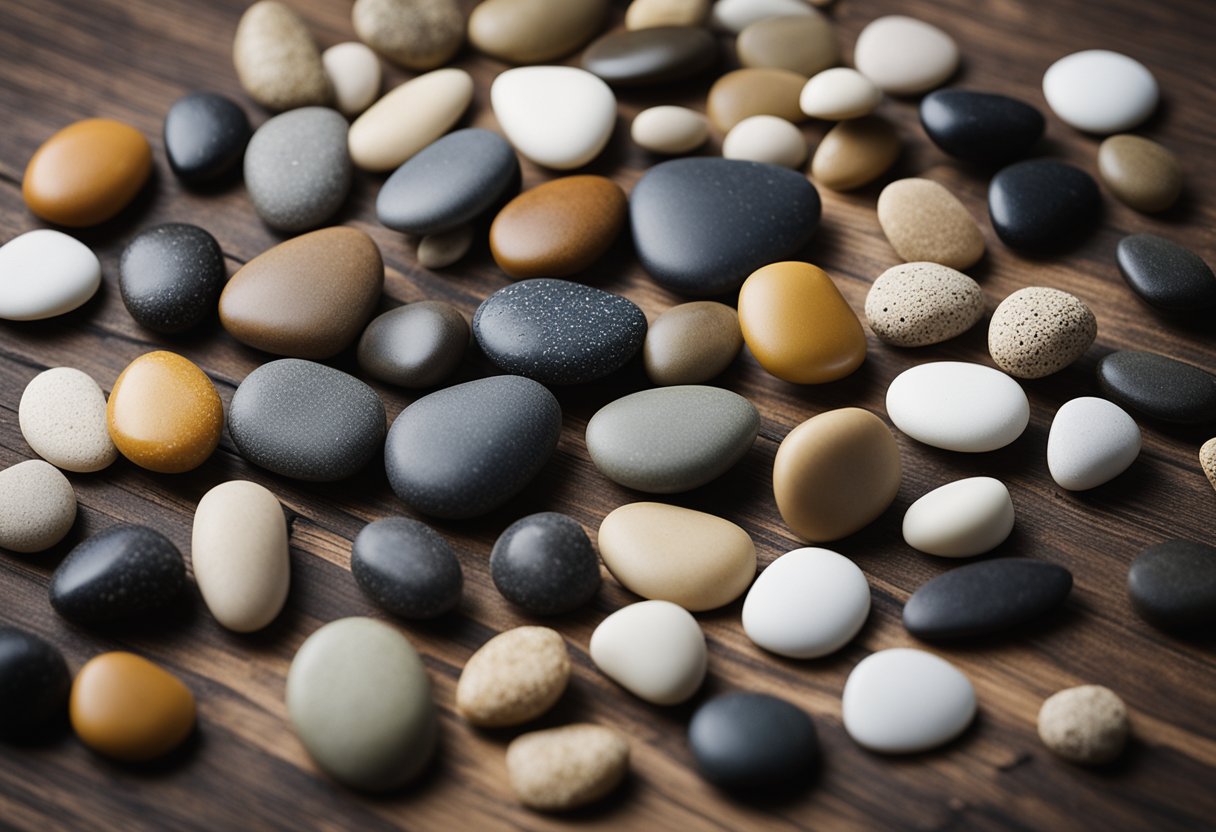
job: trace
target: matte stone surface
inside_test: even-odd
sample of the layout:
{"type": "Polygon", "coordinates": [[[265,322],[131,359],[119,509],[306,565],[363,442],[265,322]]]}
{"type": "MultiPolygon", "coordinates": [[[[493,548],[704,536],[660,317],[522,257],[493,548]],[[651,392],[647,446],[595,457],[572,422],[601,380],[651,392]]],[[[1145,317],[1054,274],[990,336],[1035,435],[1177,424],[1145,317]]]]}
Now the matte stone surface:
{"type": "Polygon", "coordinates": [[[818,766],[818,739],[812,720],[807,713],[787,701],[766,694],[741,692],[719,696],[705,703],[693,715],[689,728],[689,745],[702,777],[720,788],[747,794],[785,792],[809,786],[818,766]]]}
{"type": "Polygon", "coordinates": [[[1146,548],[1133,562],[1128,574],[1128,591],[1134,608],[1146,620],[1162,629],[1180,632],[1210,632],[1216,623],[1216,547],[1183,540],[1172,540],[1146,548]]]}
{"type": "Polygon", "coordinates": [[[35,735],[54,719],[66,713],[71,677],[63,657],[57,648],[37,635],[6,624],[0,624],[0,740],[19,739],[35,735]]]}
{"type": "Polygon", "coordinates": [[[1185,424],[1200,424],[1216,422],[1216,376],[1197,367],[1156,353],[1123,350],[1108,354],[1099,361],[1096,368],[1099,385],[1105,396],[1144,415],[1164,421],[1185,424]]]}
{"type": "Polygon", "coordinates": [[[700,27],[672,26],[610,32],[593,42],[583,51],[581,66],[611,84],[619,86],[642,86],[683,80],[707,70],[718,61],[718,43],[709,31],[700,27]]]}
{"type": "Polygon", "coordinates": [[[954,157],[978,164],[993,165],[1006,163],[1025,155],[1035,146],[1045,130],[1045,120],[1041,112],[1029,104],[1004,95],[957,89],[936,90],[922,99],[919,110],[921,123],[927,135],[941,150],[954,157]]]}
{"type": "Polygon", "coordinates": [[[376,604],[394,614],[409,619],[426,619],[438,616],[454,608],[461,599],[463,579],[460,563],[448,543],[438,532],[421,522],[403,517],[388,517],[371,523],[364,527],[354,540],[351,559],[351,571],[361,590],[376,604]]]}
{"type": "Polygon", "coordinates": [[[143,326],[154,331],[169,334],[182,332],[195,326],[214,311],[227,275],[223,254],[215,238],[201,227],[182,223],[168,223],[140,232],[126,247],[121,256],[119,285],[124,305],[135,320],[143,326]]]}
{"type": "Polygon", "coordinates": [[[742,335],[736,310],[727,305],[712,301],[694,301],[672,307],[664,312],[649,326],[643,346],[643,358],[647,375],[655,385],[699,384],[718,376],[732,363],[742,347],[742,335]]]}
{"type": "Polygon", "coordinates": [[[346,199],[352,181],[352,165],[347,149],[347,120],[335,110],[323,107],[301,107],[275,116],[261,125],[250,140],[244,157],[244,177],[247,190],[256,211],[266,224],[281,232],[296,233],[317,227],[334,215],[346,199]]]}
{"type": "Polygon", "coordinates": [[[534,615],[557,615],[569,612],[589,602],[596,595],[601,583],[599,560],[585,531],[572,517],[556,512],[542,512],[525,517],[512,524],[497,539],[490,556],[491,576],[498,591],[511,603],[534,615]]]}
{"type": "Polygon", "coordinates": [[[1003,169],[994,176],[989,185],[988,204],[992,225],[1003,242],[1011,248],[1025,250],[1049,250],[1068,245],[1092,229],[1102,208],[1097,184],[1089,174],[1071,165],[1050,159],[1035,159],[1013,164],[1003,169]]]}
{"type": "Polygon", "coordinates": [[[747,67],[729,72],[719,78],[710,89],[706,101],[706,112],[710,122],[724,134],[745,118],[755,115],[774,115],[796,124],[806,119],[799,105],[801,91],[807,79],[800,74],[783,69],[747,67]]]}
{"type": "Polygon", "coordinates": [[[220,94],[201,92],[186,95],[174,102],[165,117],[163,136],[166,156],[174,174],[187,185],[204,185],[224,180],[238,169],[252,133],[248,118],[238,104],[220,94]]]}
{"type": "Polygon", "coordinates": [[[789,70],[808,78],[836,64],[840,57],[832,23],[820,13],[800,13],[792,15],[776,15],[752,22],[741,31],[736,40],[736,51],[740,64],[746,67],[771,67],[789,70]]]}
{"type": "Polygon", "coordinates": [[[1109,137],[1100,145],[1098,155],[1098,172],[1103,185],[1118,199],[1133,209],[1147,213],[1165,211],[1175,204],[1183,189],[1184,175],[1181,161],[1172,151],[1152,140],[1139,136],[1125,134],[1109,137]]]}
{"type": "Polygon", "coordinates": [[[1116,255],[1120,272],[1127,283],[1145,302],[1165,311],[1197,311],[1216,307],[1216,278],[1211,269],[1201,257],[1181,245],[1154,234],[1142,233],[1124,237],[1117,246],[1116,255]]]}
{"type": "Polygon", "coordinates": [[[454,307],[442,301],[421,301],[393,309],[380,315],[369,324],[360,340],[357,353],[359,366],[367,375],[377,380],[410,388],[422,388],[434,386],[452,374],[462,361],[470,341],[470,328],[463,315],[454,307]]]}
{"type": "Polygon", "coordinates": [[[82,624],[102,623],[132,619],[171,605],[179,596],[187,582],[185,566],[181,554],[171,541],[159,532],[143,526],[119,525],[109,528],[78,544],[61,563],[52,576],[50,587],[50,603],[61,616],[82,624]]]}

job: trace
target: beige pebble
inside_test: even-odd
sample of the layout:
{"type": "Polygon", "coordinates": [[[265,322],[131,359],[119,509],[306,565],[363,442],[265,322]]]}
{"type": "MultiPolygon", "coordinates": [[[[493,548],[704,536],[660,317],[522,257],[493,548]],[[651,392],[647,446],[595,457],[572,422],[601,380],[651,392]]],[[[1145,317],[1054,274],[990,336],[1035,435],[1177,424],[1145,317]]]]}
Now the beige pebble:
{"type": "Polygon", "coordinates": [[[650,381],[657,385],[676,385],[701,384],[719,375],[732,363],[742,347],[742,335],[736,310],[722,303],[711,301],[695,301],[674,306],[662,313],[648,328],[643,345],[643,363],[650,381]]]}
{"type": "Polygon", "coordinates": [[[321,57],[324,68],[334,93],[335,108],[348,117],[357,116],[374,102],[379,93],[382,74],[379,60],[374,52],[364,44],[352,41],[337,44],[325,50],[321,57]]]}
{"type": "Polygon", "coordinates": [[[835,191],[845,191],[861,187],[879,177],[894,164],[900,153],[901,141],[894,127],[885,119],[873,115],[836,124],[822,139],[812,159],[810,173],[816,183],[835,191]]]}
{"type": "Polygon", "coordinates": [[[680,155],[692,152],[705,143],[709,135],[708,123],[705,116],[688,108],[672,105],[661,105],[646,109],[636,115],[631,126],[631,137],[636,144],[651,152],[668,155],[680,155]]]}
{"type": "Polygon", "coordinates": [[[444,68],[418,76],[396,87],[373,105],[351,125],[348,135],[348,147],[352,161],[363,170],[381,172],[393,170],[447,132],[462,116],[472,100],[474,81],[466,71],[456,68],[444,68]]]}
{"type": "Polygon", "coordinates": [[[1038,714],[1038,732],[1041,740],[1050,750],[1067,760],[1078,764],[1100,765],[1114,761],[1122,752],[1130,729],[1127,710],[1121,698],[1108,688],[1097,685],[1085,685],[1059,691],[1045,700],[1038,714]]]}
{"type": "Polygon", "coordinates": [[[885,235],[898,255],[906,262],[928,261],[959,269],[965,269],[979,261],[985,250],[985,242],[978,225],[960,201],[941,184],[927,179],[909,178],[890,183],[882,190],[877,203],[878,219],[885,235]]]}
{"type": "Polygon", "coordinates": [[[1201,448],[1199,455],[1201,466],[1204,472],[1214,489],[1216,489],[1216,437],[1207,441],[1201,448]]]}
{"type": "Polygon", "coordinates": [[[1141,212],[1152,213],[1167,210],[1176,202],[1183,188],[1183,176],[1181,163],[1175,154],[1155,141],[1135,135],[1115,135],[1101,142],[1098,153],[1098,170],[1102,182],[1113,195],[1128,206],[1141,212]]]}
{"type": "Polygon", "coordinates": [[[57,467],[71,472],[95,472],[107,467],[117,458],[117,450],[109,434],[106,417],[106,401],[103,391],[90,376],[74,368],[60,367],[44,371],[29,382],[22,395],[18,409],[18,420],[22,434],[35,453],[57,467]]]}
{"type": "Polygon", "coordinates": [[[274,112],[307,106],[328,104],[331,91],[318,48],[304,21],[289,7],[275,0],[260,0],[245,11],[237,27],[233,45],[234,62],[239,81],[246,93],[258,103],[274,112]]]}
{"type": "Polygon", "coordinates": [[[1059,371],[1076,361],[1094,341],[1097,333],[1097,323],[1094,314],[1084,302],[1069,293],[1049,287],[1029,287],[1014,292],[998,305],[990,322],[988,341],[990,355],[1000,368],[1014,377],[1025,379],[1041,378],[1059,371]]]}
{"type": "Polygon", "coordinates": [[[583,723],[528,733],[518,737],[508,745],[506,760],[511,787],[520,802],[531,808],[543,811],[565,811],[592,803],[612,792],[624,779],[629,767],[629,744],[624,734],[611,728],[583,723]]]}
{"type": "Polygon", "coordinates": [[[875,280],[866,298],[865,311],[871,329],[883,342],[900,347],[919,347],[943,342],[966,332],[982,318],[984,311],[984,295],[979,285],[968,276],[950,267],[928,262],[912,262],[891,267],[875,280]]]}
{"type": "Polygon", "coordinates": [[[806,79],[802,76],[784,69],[766,68],[744,68],[723,74],[710,88],[707,99],[707,116],[714,127],[724,133],[749,116],[758,115],[774,115],[795,123],[805,118],[798,104],[799,95],[806,79]]]}
{"type": "Polygon", "coordinates": [[[517,725],[539,717],[555,705],[567,686],[571,668],[565,641],[557,631],[546,627],[526,626],[508,630],[489,640],[470,657],[461,673],[456,692],[456,710],[472,724],[485,727],[499,727],[517,725]]]}
{"type": "Polygon", "coordinates": [[[807,144],[801,130],[787,120],[772,115],[757,115],[746,118],[731,128],[723,140],[722,151],[723,158],[760,162],[798,169],[807,159],[807,144]]]}
{"type": "Polygon", "coordinates": [[[75,494],[69,481],[57,468],[42,460],[27,460],[0,471],[0,549],[22,553],[40,552],[53,546],[65,537],[75,521],[77,506],[75,494]]]}
{"type": "Polygon", "coordinates": [[[483,0],[474,9],[468,20],[467,32],[471,44],[481,52],[508,62],[523,64],[544,63],[567,55],[584,45],[602,29],[608,8],[608,0],[483,0]]]}
{"type": "Polygon", "coordinates": [[[441,66],[454,56],[463,41],[465,20],[455,0],[356,0],[352,8],[352,24],[359,38],[389,60],[407,69],[428,70],[441,66]]]}
{"type": "Polygon", "coordinates": [[[866,77],[854,69],[846,67],[833,67],[816,74],[807,81],[800,94],[800,107],[806,116],[833,121],[843,121],[862,117],[871,113],[882,101],[882,92],[866,77]]]}
{"type": "Polygon", "coordinates": [[[448,231],[423,237],[419,242],[417,249],[417,258],[420,265],[428,269],[441,269],[452,265],[465,256],[471,247],[474,234],[473,225],[464,225],[448,231]]]}
{"type": "Polygon", "coordinates": [[[808,9],[813,13],[790,16],[769,17],[749,24],[737,37],[736,50],[739,63],[746,67],[769,67],[789,70],[807,78],[836,64],[840,57],[833,26],[828,19],[819,13],[808,9]]]}
{"type": "Polygon", "coordinates": [[[628,7],[625,16],[625,27],[631,30],[669,26],[698,26],[704,23],[709,14],[710,0],[633,0],[628,7]]]}

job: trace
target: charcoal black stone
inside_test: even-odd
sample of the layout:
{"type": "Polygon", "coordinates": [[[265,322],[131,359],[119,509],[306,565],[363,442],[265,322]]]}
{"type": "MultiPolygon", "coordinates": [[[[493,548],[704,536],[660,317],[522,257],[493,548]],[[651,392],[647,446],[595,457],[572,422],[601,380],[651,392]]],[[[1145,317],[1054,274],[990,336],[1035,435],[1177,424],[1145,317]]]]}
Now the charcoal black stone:
{"type": "Polygon", "coordinates": [[[357,535],[352,548],[351,571],[361,590],[380,607],[403,618],[416,619],[434,618],[452,609],[459,603],[463,585],[462,571],[458,559],[445,539],[432,528],[418,521],[402,517],[389,517],[370,523],[357,535]]]}
{"type": "Polygon", "coordinates": [[[809,715],[791,703],[770,695],[755,693],[731,693],[714,698],[702,705],[693,716],[689,728],[689,743],[698,768],[705,779],[722,789],[747,795],[783,793],[806,787],[813,780],[818,766],[818,742],[815,728],[809,715]]]}
{"type": "Polygon", "coordinates": [[[990,182],[988,196],[989,213],[993,227],[1003,242],[1011,248],[1032,251],[1048,251],[1069,245],[1088,233],[1096,224],[1101,208],[1101,199],[1097,184],[1090,175],[1072,165],[1049,159],[1034,159],[1013,164],[1000,170],[990,182]]]}
{"type": "Polygon", "coordinates": [[[131,240],[121,255],[119,286],[124,305],[139,324],[154,331],[167,334],[176,334],[194,327],[214,312],[227,275],[223,254],[215,238],[197,225],[170,223],[147,229],[131,240]]]}
{"type": "Polygon", "coordinates": [[[494,544],[490,559],[491,577],[498,590],[508,601],[535,615],[556,615],[569,612],[587,603],[597,592],[601,583],[599,562],[588,536],[578,522],[566,515],[554,512],[543,512],[522,518],[507,528],[494,544]]]}
{"type": "Polygon", "coordinates": [[[1173,540],[1148,547],[1132,563],[1128,576],[1128,590],[1134,609],[1147,621],[1164,630],[1181,633],[1211,633],[1216,627],[1216,547],[1183,540],[1173,540]]]}
{"type": "Polygon", "coordinates": [[[19,740],[35,736],[55,719],[66,715],[71,678],[66,662],[57,648],[39,636],[9,625],[0,624],[0,740],[19,740]]]}
{"type": "Polygon", "coordinates": [[[1162,421],[1184,424],[1216,424],[1216,376],[1198,367],[1159,354],[1139,351],[1116,351],[1105,356],[1098,362],[1096,370],[1099,385],[1104,395],[1121,405],[1162,421]]]}
{"type": "Polygon", "coordinates": [[[170,606],[178,599],[187,583],[185,566],[178,548],[161,533],[150,528],[133,525],[117,525],[102,531],[74,547],[53,574],[50,585],[50,602],[54,609],[65,618],[81,624],[97,624],[132,620],[170,606]]]}
{"type": "Polygon", "coordinates": [[[919,111],[921,123],[928,137],[942,150],[953,157],[978,164],[989,165],[1005,164],[1028,154],[1043,135],[1046,122],[1041,112],[1030,104],[1004,95],[956,89],[944,89],[932,92],[921,100],[919,111]]]}
{"type": "Polygon", "coordinates": [[[164,145],[171,169],[178,178],[189,185],[201,185],[221,181],[239,169],[252,131],[246,114],[234,101],[215,93],[193,93],[176,100],[166,115],[164,126],[164,145]]]}
{"type": "Polygon", "coordinates": [[[1203,259],[1187,248],[1154,234],[1142,233],[1124,237],[1117,246],[1116,255],[1120,272],[1133,291],[1149,304],[1165,311],[1180,312],[1202,311],[1216,307],[1216,277],[1203,259]]]}
{"type": "Polygon", "coordinates": [[[590,44],[583,53],[581,62],[583,68],[615,86],[642,86],[683,80],[697,75],[711,68],[718,60],[718,46],[716,38],[705,28],[686,26],[666,26],[610,32],[590,44]]]}

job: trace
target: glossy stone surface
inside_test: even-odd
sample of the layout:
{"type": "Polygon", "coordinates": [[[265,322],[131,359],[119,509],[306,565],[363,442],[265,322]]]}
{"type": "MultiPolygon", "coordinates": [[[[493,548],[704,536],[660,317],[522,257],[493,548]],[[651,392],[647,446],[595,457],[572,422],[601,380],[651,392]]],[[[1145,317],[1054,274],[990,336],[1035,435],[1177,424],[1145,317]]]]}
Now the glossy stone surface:
{"type": "Polygon", "coordinates": [[[66,710],[72,677],[62,655],[54,645],[34,634],[7,624],[0,624],[0,740],[22,739],[36,736],[56,719],[61,719],[66,710]]]}
{"type": "Polygon", "coordinates": [[[66,367],[57,367],[42,372],[33,378],[23,391],[18,408],[18,419],[22,435],[35,453],[62,470],[85,473],[99,471],[109,466],[117,458],[117,450],[109,435],[106,414],[106,399],[96,381],[82,371],[66,367]]]}
{"type": "Polygon", "coordinates": [[[921,100],[919,111],[921,124],[929,138],[944,152],[961,160],[984,165],[1004,164],[1026,155],[1037,144],[1045,129],[1045,119],[1039,110],[1021,100],[998,94],[958,89],[943,89],[932,92],[921,100]]]}
{"type": "Polygon", "coordinates": [[[74,238],[53,229],[35,229],[19,235],[0,246],[0,318],[10,320],[41,320],[58,316],[79,308],[93,297],[101,285],[101,266],[97,256],[90,248],[74,238]]]}
{"type": "Polygon", "coordinates": [[[535,811],[564,812],[596,802],[613,792],[627,776],[629,765],[629,744],[625,734],[605,726],[582,723],[531,732],[515,738],[507,747],[506,764],[512,790],[519,801],[535,811]]]}
{"type": "Polygon", "coordinates": [[[359,532],[352,545],[351,571],[361,590],[380,607],[398,616],[409,619],[430,619],[455,608],[460,600],[463,587],[463,575],[459,561],[447,541],[431,527],[421,522],[403,517],[388,517],[370,523],[359,532]]]}
{"type": "Polygon", "coordinates": [[[731,306],[712,301],[695,301],[671,307],[659,315],[649,327],[643,345],[643,359],[648,378],[656,385],[699,384],[717,377],[734,361],[743,344],[737,313],[731,306]]]}
{"type": "Polygon", "coordinates": [[[61,616],[81,624],[98,624],[135,619],[173,605],[188,582],[182,555],[174,544],[160,532],[144,526],[119,525],[110,527],[78,544],[59,565],[52,577],[50,588],[50,603],[61,616]]]}
{"type": "Polygon", "coordinates": [[[881,192],[877,206],[878,218],[884,234],[898,255],[906,262],[931,262],[962,270],[974,265],[984,254],[985,242],[978,225],[958,198],[940,183],[928,179],[910,178],[890,183],[881,192]]]}
{"type": "Polygon", "coordinates": [[[819,747],[816,730],[810,716],[803,710],[785,700],[766,694],[737,692],[714,697],[696,710],[689,725],[689,744],[700,774],[712,784],[726,790],[750,795],[801,790],[809,786],[818,769],[819,747]]]}
{"type": "Polygon", "coordinates": [[[740,32],[736,40],[736,51],[740,64],[745,67],[768,67],[788,70],[808,78],[836,64],[840,57],[833,27],[829,20],[817,12],[810,14],[799,13],[769,17],[753,22],[740,32]]]}
{"type": "Polygon", "coordinates": [[[77,511],[77,501],[73,487],[61,471],[43,460],[27,460],[0,471],[0,548],[11,552],[24,553],[41,552],[53,546],[65,537],[74,524],[77,511]]]}
{"type": "Polygon", "coordinates": [[[585,531],[574,518],[555,512],[542,512],[516,520],[496,540],[490,556],[490,573],[496,588],[508,601],[533,615],[558,615],[573,611],[590,601],[598,591],[601,583],[598,557],[585,531]]]}
{"type": "Polygon", "coordinates": [[[1216,420],[1216,376],[1196,366],[1155,353],[1126,350],[1120,350],[1104,356],[1098,363],[1096,369],[1098,382],[1104,396],[1123,406],[1155,419],[1182,424],[1209,424],[1216,420]]]}
{"type": "Polygon", "coordinates": [[[476,6],[468,21],[468,39],[476,49],[495,58],[512,63],[543,63],[568,55],[590,40],[602,27],[608,8],[608,0],[488,0],[476,6]]]}
{"type": "Polygon", "coordinates": [[[352,165],[347,150],[347,120],[335,110],[324,107],[303,107],[285,112],[266,121],[255,132],[247,146],[243,162],[245,185],[256,212],[267,225],[279,232],[294,234],[322,225],[336,213],[345,201],[352,181],[352,165]]]}
{"type": "Polygon", "coordinates": [[[888,416],[899,429],[920,442],[948,450],[977,453],[999,449],[1015,441],[1024,431],[1029,423],[1030,408],[1028,398],[1019,384],[1008,375],[987,366],[964,362],[931,362],[912,367],[895,378],[887,388],[886,403],[888,416]]]}
{"type": "Polygon", "coordinates": [[[976,281],[959,271],[939,264],[926,262],[912,262],[895,266],[885,271],[874,280],[866,297],[865,312],[870,327],[880,340],[897,347],[917,347],[940,343],[962,334],[979,322],[985,312],[985,299],[983,291],[976,281]]]}
{"type": "Polygon", "coordinates": [[[1115,252],[1121,275],[1136,294],[1149,304],[1165,311],[1178,312],[1216,308],[1216,277],[1209,266],[1199,255],[1175,242],[1150,233],[1128,235],[1120,240],[1115,252]]]}
{"type": "Polygon", "coordinates": [[[696,619],[684,608],[665,600],[650,600],[625,605],[602,620],[592,633],[588,651],[597,669],[610,679],[638,698],[657,705],[668,706],[685,702],[699,690],[706,675],[708,656],[705,636],[696,619]]]}
{"type": "Polygon", "coordinates": [[[1117,135],[1105,139],[1099,148],[1098,169],[1102,184],[1123,203],[1141,212],[1154,213],[1167,210],[1175,204],[1183,189],[1184,180],[1181,162],[1174,153],[1150,139],[1133,135],[1117,135]]]}
{"type": "Polygon", "coordinates": [[[360,338],[357,355],[360,370],[376,380],[409,388],[423,388],[435,386],[451,375],[462,362],[470,341],[470,325],[456,308],[442,301],[419,301],[386,312],[373,319],[360,338]]]}
{"type": "Polygon", "coordinates": [[[462,69],[447,66],[416,77],[397,86],[373,104],[351,124],[347,137],[347,145],[351,159],[360,169],[372,172],[385,172],[395,169],[447,132],[462,116],[472,100],[474,88],[472,77],[462,69]]]}
{"type": "Polygon", "coordinates": [[[811,161],[810,174],[817,184],[835,191],[846,191],[861,187],[877,179],[893,165],[901,153],[902,145],[898,134],[890,122],[879,116],[870,115],[836,124],[822,139],[816,149],[811,161]]]}
{"type": "Polygon", "coordinates": [[[274,112],[328,103],[332,92],[321,61],[319,50],[307,25],[291,7],[276,0],[260,0],[247,8],[237,26],[233,43],[233,58],[238,79],[246,94],[264,107],[274,112]]]}
{"type": "Polygon", "coordinates": [[[188,186],[201,186],[225,181],[240,168],[246,146],[252,134],[248,117],[237,103],[217,93],[195,92],[177,99],[166,114],[163,130],[165,152],[171,169],[176,177],[188,186]]]}
{"type": "Polygon", "coordinates": [[[181,223],[168,223],[147,229],[131,240],[123,251],[119,267],[119,286],[124,305],[137,323],[156,332],[174,334],[190,329],[212,314],[227,276],[223,253],[213,236],[198,226],[181,223]]]}
{"type": "Polygon", "coordinates": [[[1142,618],[1163,630],[1172,632],[1201,634],[1210,631],[1216,623],[1216,547],[1186,540],[1171,540],[1148,547],[1135,558],[1128,573],[1128,591],[1133,607],[1142,618]]]}
{"type": "Polygon", "coordinates": [[[644,86],[674,82],[695,76],[707,70],[718,61],[718,43],[709,31],[697,27],[675,26],[609,32],[590,44],[582,53],[581,64],[583,68],[615,86],[644,86]]]}
{"type": "Polygon", "coordinates": [[[991,222],[997,234],[1008,247],[1020,250],[1037,251],[1056,249],[1071,244],[1089,232],[1096,223],[1101,210],[1101,198],[1096,184],[1089,174],[1071,165],[1051,159],[1033,159],[1008,166],[997,173],[989,184],[988,203],[991,222]]]}
{"type": "Polygon", "coordinates": [[[744,68],[729,72],[719,78],[709,90],[706,103],[706,113],[712,125],[724,134],[745,118],[756,115],[774,115],[796,124],[805,118],[799,105],[799,97],[806,78],[789,70],[773,68],[744,68]]]}
{"type": "Polygon", "coordinates": [[[481,646],[467,661],[461,673],[456,690],[456,710],[467,721],[480,727],[505,727],[521,724],[541,716],[556,704],[565,690],[570,677],[571,665],[565,640],[557,631],[546,627],[522,626],[499,633],[481,646]]]}

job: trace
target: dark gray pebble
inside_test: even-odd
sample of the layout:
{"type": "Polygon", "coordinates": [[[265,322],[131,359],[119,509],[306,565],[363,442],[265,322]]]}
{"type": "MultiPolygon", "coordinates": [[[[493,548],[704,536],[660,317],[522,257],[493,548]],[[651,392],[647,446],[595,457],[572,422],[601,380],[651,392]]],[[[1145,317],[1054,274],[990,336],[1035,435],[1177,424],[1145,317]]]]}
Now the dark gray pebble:
{"type": "Polygon", "coordinates": [[[1145,302],[1162,310],[1177,312],[1202,311],[1216,307],[1216,277],[1203,259],[1187,248],[1154,234],[1142,233],[1124,237],[1118,245],[1116,253],[1119,270],[1127,283],[1145,302]]]}
{"type": "Polygon", "coordinates": [[[706,28],[692,26],[666,26],[610,32],[590,44],[583,53],[581,61],[583,68],[615,86],[642,86],[684,80],[706,71],[718,62],[718,41],[706,28]]]}
{"type": "Polygon", "coordinates": [[[747,797],[789,792],[807,787],[817,772],[819,754],[816,730],[809,715],[791,703],[770,695],[755,693],[731,693],[713,698],[701,706],[693,715],[689,728],[689,745],[702,776],[716,786],[747,797]]]}
{"type": "Polygon", "coordinates": [[[1049,251],[1071,244],[1095,227],[1101,208],[1101,199],[1097,184],[1089,174],[1071,165],[1051,159],[1033,159],[1008,166],[997,173],[990,182],[988,196],[989,213],[993,227],[1003,242],[1010,248],[1031,251],[1049,251]]]}
{"type": "Polygon", "coordinates": [[[1144,619],[1164,630],[1181,633],[1211,633],[1216,626],[1216,547],[1183,540],[1174,540],[1148,547],[1132,563],[1128,576],[1128,591],[1134,608],[1144,619]]]}
{"type": "Polygon", "coordinates": [[[463,585],[462,571],[458,560],[445,539],[432,528],[418,521],[402,517],[390,517],[370,523],[357,535],[352,548],[351,571],[359,587],[374,603],[393,614],[410,619],[430,619],[451,610],[459,603],[463,585]]]}
{"type": "Polygon", "coordinates": [[[224,96],[213,93],[192,93],[176,100],[166,115],[163,135],[166,154],[173,173],[187,185],[203,185],[222,181],[239,169],[251,132],[248,118],[239,105],[224,96]]]}
{"type": "Polygon", "coordinates": [[[932,92],[921,100],[919,111],[921,123],[928,137],[947,154],[963,160],[979,164],[1003,164],[1028,154],[1044,133],[1045,119],[1041,112],[1030,104],[1004,95],[956,89],[944,89],[932,92]]]}
{"type": "Polygon", "coordinates": [[[380,315],[371,321],[363,333],[358,346],[357,359],[362,371],[376,380],[409,388],[423,388],[435,386],[451,375],[459,366],[470,344],[470,327],[463,315],[453,305],[440,301],[421,301],[396,308],[380,315]]]}
{"type": "Polygon", "coordinates": [[[1098,363],[1096,369],[1099,385],[1104,395],[1121,405],[1162,421],[1184,424],[1208,424],[1216,422],[1216,376],[1200,368],[1159,354],[1139,351],[1117,351],[1104,356],[1098,363]]]}
{"type": "Polygon", "coordinates": [[[593,599],[601,583],[599,561],[587,535],[579,523],[569,516],[554,512],[543,512],[524,517],[507,528],[494,544],[490,559],[491,577],[497,589],[508,601],[535,615],[558,615],[572,611],[593,599]]]}
{"type": "Polygon", "coordinates": [[[171,223],[146,229],[130,241],[121,255],[119,286],[124,305],[135,320],[144,327],[160,333],[175,334],[191,329],[214,312],[227,275],[223,254],[216,240],[204,229],[189,224],[171,223]]]}
{"type": "Polygon", "coordinates": [[[50,602],[54,609],[65,618],[84,625],[130,620],[168,607],[178,599],[187,582],[185,566],[178,548],[161,533],[150,528],[133,525],[119,525],[111,527],[76,545],[53,573],[50,585],[50,602]]]}
{"type": "Polygon", "coordinates": [[[55,646],[36,635],[6,624],[0,624],[0,740],[25,739],[36,735],[55,719],[66,716],[71,677],[63,656],[55,646]]]}

